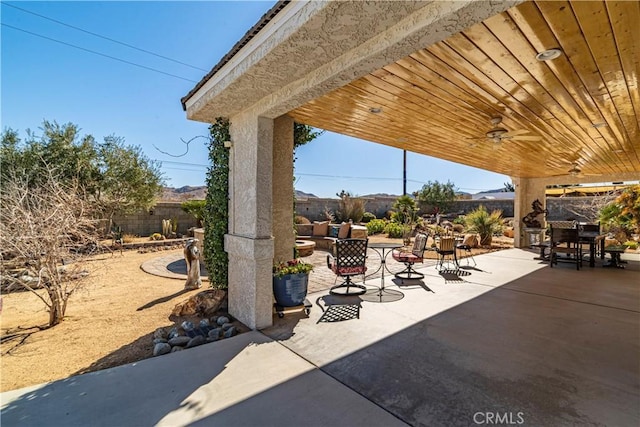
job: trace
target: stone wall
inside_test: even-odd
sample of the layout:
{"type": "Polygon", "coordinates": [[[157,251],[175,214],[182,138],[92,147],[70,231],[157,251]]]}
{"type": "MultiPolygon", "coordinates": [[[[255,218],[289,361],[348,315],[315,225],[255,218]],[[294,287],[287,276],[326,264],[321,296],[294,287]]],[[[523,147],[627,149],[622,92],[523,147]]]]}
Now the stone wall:
{"type": "Polygon", "coordinates": [[[187,234],[188,229],[197,226],[197,222],[193,215],[187,213],[182,210],[180,202],[159,202],[154,207],[149,210],[141,211],[131,215],[121,216],[114,217],[114,223],[121,227],[123,232],[140,236],[148,236],[154,233],[162,233],[162,220],[165,219],[177,218],[177,233],[183,234],[187,234]]]}

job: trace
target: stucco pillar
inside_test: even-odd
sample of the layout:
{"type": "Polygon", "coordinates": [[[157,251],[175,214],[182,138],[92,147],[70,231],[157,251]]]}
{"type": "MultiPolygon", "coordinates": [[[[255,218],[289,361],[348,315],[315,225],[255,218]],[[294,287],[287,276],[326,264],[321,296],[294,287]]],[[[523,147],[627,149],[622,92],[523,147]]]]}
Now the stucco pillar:
{"type": "Polygon", "coordinates": [[[232,117],[230,130],[232,143],[230,162],[230,171],[229,232],[225,237],[225,248],[229,256],[229,284],[228,297],[230,314],[252,329],[261,329],[272,325],[272,267],[274,251],[274,244],[272,234],[272,176],[273,120],[250,114],[243,114],[232,117]]]}
{"type": "Polygon", "coordinates": [[[293,207],[294,201],[293,168],[294,123],[291,117],[284,115],[274,120],[273,143],[273,167],[272,196],[273,204],[272,208],[273,222],[272,230],[275,240],[274,261],[278,262],[293,259],[293,250],[295,243],[295,239],[293,227],[293,207]]]}
{"type": "MultiPolygon", "coordinates": [[[[529,243],[528,238],[523,230],[525,226],[522,220],[528,213],[532,211],[532,204],[534,200],[538,199],[546,209],[546,200],[545,193],[546,187],[545,182],[539,179],[511,178],[515,188],[514,213],[514,247],[519,248],[528,247],[529,243]]],[[[541,222],[542,226],[546,227],[544,215],[540,215],[537,219],[541,222]]]]}

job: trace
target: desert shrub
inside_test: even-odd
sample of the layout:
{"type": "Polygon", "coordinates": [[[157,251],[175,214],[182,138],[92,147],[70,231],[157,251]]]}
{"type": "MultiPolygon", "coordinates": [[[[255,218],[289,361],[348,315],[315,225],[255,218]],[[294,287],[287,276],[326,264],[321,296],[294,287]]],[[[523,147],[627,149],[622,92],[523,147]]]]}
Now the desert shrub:
{"type": "Polygon", "coordinates": [[[325,206],[323,213],[324,219],[330,223],[337,223],[336,216],[329,208],[325,206]]]}
{"type": "Polygon", "coordinates": [[[351,220],[356,223],[361,221],[365,212],[365,206],[366,202],[364,199],[355,197],[350,193],[343,190],[336,195],[340,198],[340,206],[339,210],[335,212],[336,218],[339,221],[347,222],[351,220]]]}
{"type": "Polygon", "coordinates": [[[385,220],[381,219],[374,219],[370,221],[369,221],[366,226],[368,234],[370,235],[377,234],[384,232],[387,223],[385,220]]]}
{"type": "Polygon", "coordinates": [[[370,212],[366,212],[363,214],[362,221],[363,223],[367,223],[371,221],[372,220],[376,219],[376,215],[370,212]]]}
{"type": "Polygon", "coordinates": [[[125,233],[122,236],[122,242],[125,243],[133,243],[134,241],[138,236],[133,234],[125,233]]]}
{"type": "Polygon", "coordinates": [[[405,235],[406,228],[404,225],[394,222],[389,222],[386,226],[384,230],[387,234],[389,238],[401,238],[405,235]]]}
{"type": "Polygon", "coordinates": [[[149,238],[150,240],[155,241],[163,240],[166,238],[160,233],[153,233],[149,238]]]}
{"type": "Polygon", "coordinates": [[[418,209],[415,201],[411,196],[407,195],[403,195],[398,198],[394,203],[393,208],[395,211],[392,215],[391,220],[398,223],[402,224],[406,224],[410,225],[416,222],[418,209]]]}
{"type": "Polygon", "coordinates": [[[502,234],[503,227],[502,222],[502,210],[494,210],[490,214],[482,204],[477,209],[470,213],[466,217],[466,224],[469,232],[480,234],[480,244],[484,246],[490,245],[494,234],[502,234]]]}
{"type": "Polygon", "coordinates": [[[297,224],[311,224],[311,221],[305,217],[300,215],[296,215],[294,219],[294,223],[297,224]]]}
{"type": "Polygon", "coordinates": [[[621,193],[614,201],[602,208],[599,214],[600,220],[604,230],[616,235],[620,237],[624,240],[629,238],[632,234],[640,232],[640,185],[636,185],[625,188],[621,193]]]}
{"type": "Polygon", "coordinates": [[[197,222],[197,227],[202,227],[203,223],[206,213],[206,200],[189,200],[181,203],[181,209],[185,212],[193,215],[197,222]]]}
{"type": "Polygon", "coordinates": [[[632,241],[627,241],[622,244],[630,249],[635,250],[638,248],[638,242],[632,241]]]}

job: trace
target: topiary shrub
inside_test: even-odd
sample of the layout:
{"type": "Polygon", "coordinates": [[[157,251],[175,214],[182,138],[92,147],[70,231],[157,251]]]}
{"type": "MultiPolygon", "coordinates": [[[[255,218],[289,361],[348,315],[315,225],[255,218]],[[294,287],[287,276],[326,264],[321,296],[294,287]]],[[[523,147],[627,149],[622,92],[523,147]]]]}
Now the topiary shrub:
{"type": "Polygon", "coordinates": [[[382,219],[373,219],[366,224],[368,235],[378,234],[384,232],[385,228],[388,222],[382,219]]]}
{"type": "Polygon", "coordinates": [[[362,221],[363,223],[367,223],[371,221],[372,220],[376,219],[376,215],[370,212],[366,212],[363,214],[362,221]]]}

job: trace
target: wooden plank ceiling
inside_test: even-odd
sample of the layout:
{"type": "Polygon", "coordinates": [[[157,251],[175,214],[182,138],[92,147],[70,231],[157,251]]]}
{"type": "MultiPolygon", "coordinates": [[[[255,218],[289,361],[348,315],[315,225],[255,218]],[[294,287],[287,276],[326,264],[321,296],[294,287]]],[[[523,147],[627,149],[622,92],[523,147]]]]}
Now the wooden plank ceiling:
{"type": "Polygon", "coordinates": [[[638,87],[640,78],[640,1],[540,1],[523,3],[432,46],[427,47],[290,112],[296,121],[343,134],[516,177],[537,177],[567,175],[574,163],[586,175],[637,173],[640,180],[640,96],[638,87]],[[485,134],[495,127],[490,120],[494,117],[503,117],[499,127],[509,130],[499,144],[488,138],[485,134]],[[552,48],[560,48],[563,54],[555,60],[541,62],[535,59],[537,53],[552,48]]]}

